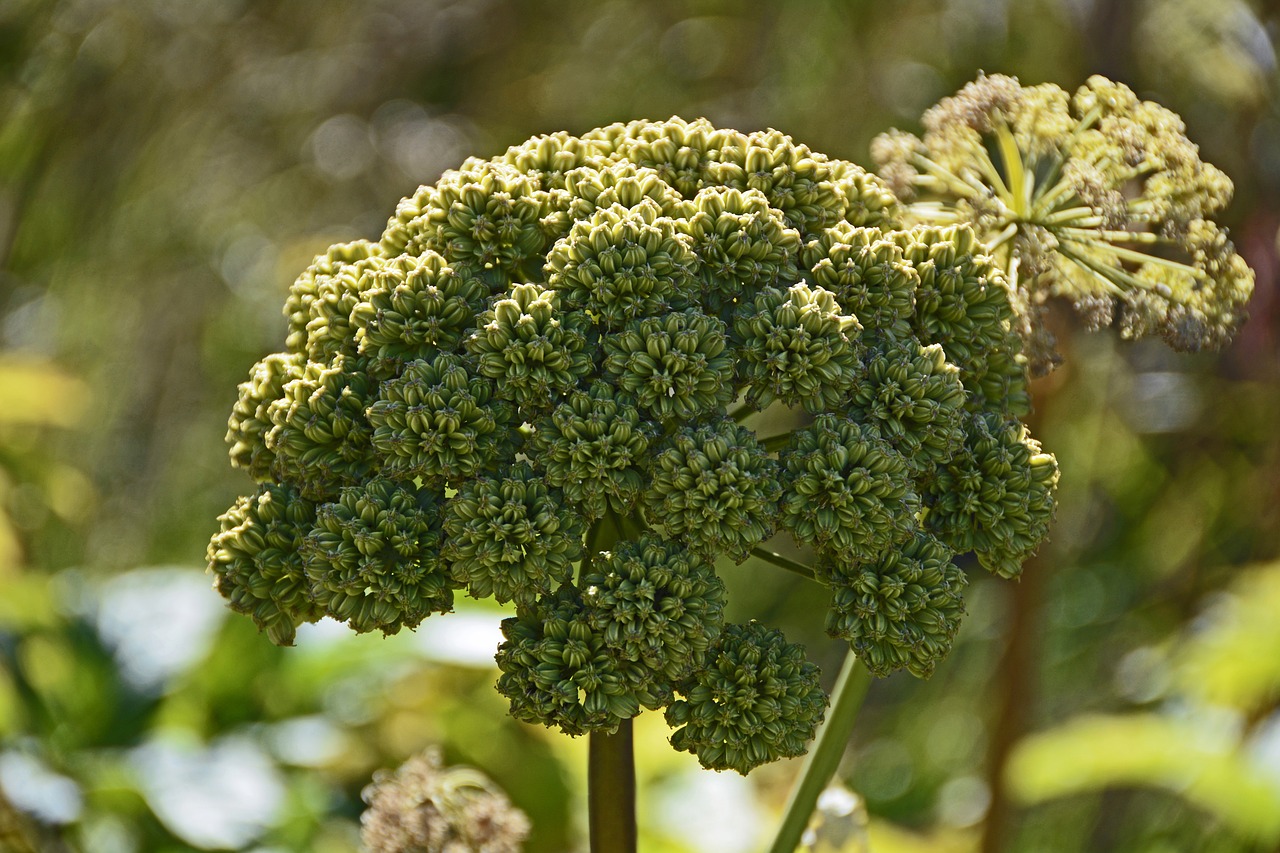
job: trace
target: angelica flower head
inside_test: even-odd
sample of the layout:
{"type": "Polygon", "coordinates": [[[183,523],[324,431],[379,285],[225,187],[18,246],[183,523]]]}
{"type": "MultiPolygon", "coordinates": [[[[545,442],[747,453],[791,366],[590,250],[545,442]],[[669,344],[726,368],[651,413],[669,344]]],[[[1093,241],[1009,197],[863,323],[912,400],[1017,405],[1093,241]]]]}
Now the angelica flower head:
{"type": "MultiPolygon", "coordinates": [[[[473,158],[401,202],[379,240],[338,245],[317,259],[290,290],[283,351],[263,358],[241,386],[227,429],[232,461],[259,484],[224,515],[207,553],[218,591],[282,645],[294,642],[298,625],[325,617],[386,635],[449,612],[458,593],[514,605],[502,628],[497,686],[516,718],[576,735],[612,731],[643,710],[667,709],[676,748],[694,752],[706,766],[741,771],[802,750],[822,714],[823,695],[803,650],[766,625],[726,626],[727,573],[751,558],[796,568],[771,550],[770,537],[790,535],[815,567],[801,571],[828,589],[827,631],[853,648],[875,674],[929,674],[948,651],[963,614],[964,574],[952,557],[971,551],[990,570],[1011,577],[1047,535],[1058,469],[1019,420],[1029,409],[1024,307],[1008,276],[1036,262],[1015,238],[1022,226],[981,193],[982,163],[963,174],[975,215],[941,224],[910,224],[886,183],[850,163],[825,157],[775,131],[745,133],[672,118],[534,138],[490,160],[473,158]]],[[[893,137],[907,151],[886,174],[905,191],[939,191],[940,172],[917,186],[908,167],[942,139],[928,163],[959,172],[974,140],[1007,126],[1015,145],[1051,163],[1073,108],[1043,95],[1037,122],[1012,123],[1022,88],[996,84],[937,117],[924,141],[893,137]]],[[[1198,221],[1161,234],[1194,247],[1201,268],[1225,275],[1234,270],[1220,232],[1198,221]]],[[[1154,171],[1146,180],[1168,219],[1210,203],[1161,186],[1154,171]]],[[[1181,303],[1167,313],[1191,336],[1208,303],[1181,303]]],[[[1082,165],[1064,166],[1060,180],[1086,187],[1082,165]]],[[[1146,281],[1156,274],[1121,266],[1122,275],[1146,281]]]]}
{"type": "Polygon", "coordinates": [[[939,224],[967,223],[996,258],[1017,293],[1021,331],[1034,372],[1048,371],[1058,358],[1038,316],[1047,297],[1062,297],[1075,304],[1092,326],[1116,323],[1126,338],[1158,333],[1177,350],[1216,349],[1229,341],[1243,320],[1255,277],[1214,220],[1232,198],[1232,183],[1219,169],[1202,161],[1179,116],[1154,102],[1143,101],[1122,84],[1094,75],[1072,95],[1054,85],[1022,86],[1014,77],[984,75],[924,113],[922,138],[895,130],[876,138],[871,151],[885,180],[907,204],[908,219],[939,224]]]}

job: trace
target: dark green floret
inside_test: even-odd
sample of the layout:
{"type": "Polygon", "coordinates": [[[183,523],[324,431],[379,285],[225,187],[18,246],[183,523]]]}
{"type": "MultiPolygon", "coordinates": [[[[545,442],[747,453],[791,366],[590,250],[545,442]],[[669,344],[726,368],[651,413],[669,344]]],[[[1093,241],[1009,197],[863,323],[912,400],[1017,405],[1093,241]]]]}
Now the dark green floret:
{"type": "Polygon", "coordinates": [[[952,562],[952,552],[932,535],[919,531],[904,545],[887,551],[878,559],[862,562],[850,562],[828,557],[821,558],[817,564],[818,576],[832,588],[832,604],[827,619],[827,633],[850,642],[854,651],[872,674],[883,677],[903,668],[922,678],[930,677],[937,662],[948,654],[964,613],[963,591],[968,582],[964,572],[952,562]]]}
{"type": "Polygon", "coordinates": [[[660,446],[653,462],[652,479],[642,498],[649,522],[671,538],[712,560],[723,553],[741,563],[752,548],[774,534],[781,491],[779,468],[750,430],[725,419],[701,427],[685,426],[660,446]]]}
{"type": "Polygon", "coordinates": [[[215,576],[215,588],[235,611],[250,616],[276,645],[293,645],[297,625],[318,620],[325,612],[312,598],[301,552],[303,540],[315,520],[314,504],[286,486],[263,484],[254,495],[241,498],[219,518],[220,531],[212,537],[207,550],[208,568],[215,576]]]}
{"type": "Polygon", "coordinates": [[[438,498],[425,490],[384,479],[374,479],[365,484],[342,489],[337,501],[317,506],[315,525],[303,541],[303,555],[314,600],[331,616],[346,623],[358,633],[376,630],[388,635],[418,625],[427,615],[452,611],[454,581],[440,555],[442,539],[438,498]]]}
{"type": "Polygon", "coordinates": [[[572,579],[573,563],[581,557],[585,530],[581,515],[563,503],[562,493],[549,487],[526,462],[519,462],[495,476],[472,477],[460,485],[457,493],[445,503],[444,526],[448,536],[442,550],[458,582],[465,583],[472,597],[527,603],[572,579]]]}
{"type": "Polygon", "coordinates": [[[788,643],[781,632],[754,622],[745,625],[729,624],[708,652],[704,667],[678,687],[683,698],[674,702],[666,712],[667,723],[676,729],[671,738],[673,748],[695,754],[704,768],[719,770],[732,769],[744,775],[761,764],[803,754],[825,712],[826,698],[819,684],[819,668],[806,660],[802,645],[788,643]]]}

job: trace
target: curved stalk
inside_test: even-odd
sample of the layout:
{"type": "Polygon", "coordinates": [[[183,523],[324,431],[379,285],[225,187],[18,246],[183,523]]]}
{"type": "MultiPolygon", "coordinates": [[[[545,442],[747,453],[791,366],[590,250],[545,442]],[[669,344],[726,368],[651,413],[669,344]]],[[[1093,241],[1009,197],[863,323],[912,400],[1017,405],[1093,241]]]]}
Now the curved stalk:
{"type": "Polygon", "coordinates": [[[870,674],[851,650],[847,655],[833,692],[832,706],[807,755],[785,810],[780,827],[769,853],[793,853],[799,843],[816,805],[819,796],[834,775],[851,736],[857,716],[870,682],[870,674]]]}

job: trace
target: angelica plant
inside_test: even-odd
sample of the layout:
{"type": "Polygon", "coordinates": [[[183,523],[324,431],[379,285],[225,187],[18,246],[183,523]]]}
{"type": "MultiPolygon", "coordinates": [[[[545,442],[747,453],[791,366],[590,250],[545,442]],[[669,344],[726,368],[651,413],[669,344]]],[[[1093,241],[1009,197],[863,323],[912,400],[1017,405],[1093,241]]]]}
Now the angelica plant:
{"type": "MultiPolygon", "coordinates": [[[[746,773],[763,763],[803,753],[824,715],[827,700],[803,648],[761,623],[725,624],[726,576],[750,558],[800,573],[829,589],[828,632],[849,644],[857,665],[881,677],[902,669],[926,677],[948,652],[961,622],[966,576],[954,560],[969,551],[990,571],[1012,578],[1048,533],[1059,469],[1020,420],[1029,411],[1025,276],[1010,282],[1012,235],[983,243],[993,227],[983,218],[920,225],[890,189],[908,190],[904,162],[883,181],[851,163],[826,157],[775,131],[744,133],[672,118],[534,138],[490,160],[472,158],[401,202],[380,239],[335,245],[298,278],[287,299],[284,349],[260,361],[240,388],[227,433],[232,461],[259,484],[222,517],[207,554],[217,590],[280,644],[293,644],[298,626],[328,616],[360,632],[394,633],[451,610],[457,593],[515,604],[502,626],[497,686],[517,719],[591,737],[592,850],[634,848],[628,789],[630,720],[644,710],[665,711],[675,749],[692,752],[705,767],[746,773]],[[761,436],[757,413],[791,411],[795,430],[761,436]],[[790,560],[766,544],[780,532],[791,536],[812,559],[790,560]]],[[[1189,304],[1196,315],[1225,323],[1235,315],[1216,284],[1189,304]]],[[[1085,201],[1058,189],[1054,211],[1079,208],[1085,201]]],[[[1115,281],[1146,280],[1120,269],[1115,281]]]]}

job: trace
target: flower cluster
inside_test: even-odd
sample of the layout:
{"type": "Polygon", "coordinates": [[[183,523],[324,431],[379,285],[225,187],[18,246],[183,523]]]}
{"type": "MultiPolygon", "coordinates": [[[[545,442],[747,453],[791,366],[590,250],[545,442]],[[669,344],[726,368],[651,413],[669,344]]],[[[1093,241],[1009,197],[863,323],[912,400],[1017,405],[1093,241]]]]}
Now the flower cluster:
{"type": "Polygon", "coordinates": [[[818,681],[818,668],[806,660],[803,647],[787,642],[781,632],[754,622],[743,625],[729,624],[708,654],[705,665],[680,687],[685,698],[673,703],[666,712],[667,722],[677,728],[670,741],[676,749],[696,753],[704,767],[718,770],[733,769],[745,775],[753,767],[781,758],[802,755],[824,714],[826,700],[818,681]]]}
{"type": "MultiPolygon", "coordinates": [[[[299,278],[288,295],[285,350],[262,359],[242,386],[228,426],[231,459],[260,485],[225,514],[208,554],[218,590],[279,643],[292,643],[297,626],[330,615],[361,631],[393,633],[451,608],[456,590],[516,605],[498,652],[499,686],[517,718],[580,733],[612,730],[642,709],[668,709],[677,748],[695,751],[706,766],[741,770],[800,750],[823,711],[815,671],[798,648],[763,626],[724,626],[724,570],[749,558],[787,564],[764,545],[782,531],[816,553],[816,578],[830,589],[829,632],[848,641],[878,675],[904,668],[924,676],[947,651],[963,610],[964,577],[952,557],[971,550],[991,570],[1010,576],[1046,536],[1058,470],[1018,420],[1028,410],[1020,301],[1005,264],[978,239],[988,220],[910,228],[887,185],[851,163],[829,159],[775,131],[746,134],[673,118],[536,138],[491,160],[473,159],[401,202],[380,240],[336,245],[299,278]],[[792,431],[760,436],[754,423],[788,424],[792,431]]],[[[1198,221],[1158,235],[1194,246],[1206,275],[1235,275],[1218,231],[1198,221]]],[[[1194,318],[1227,317],[1232,285],[1203,280],[1194,318]]],[[[1165,221],[1210,204],[1173,186],[1163,193],[1165,221]]],[[[1152,194],[1169,175],[1195,172],[1188,158],[1142,174],[1152,194]]],[[[1100,129],[1122,114],[1097,97],[1082,106],[1100,129]]],[[[1087,194],[1079,166],[1062,167],[1080,192],[1050,198],[1080,206],[1087,194]]],[[[1007,132],[1043,153],[1049,145],[1015,122],[1007,132]]],[[[907,189],[905,159],[889,180],[907,189]]],[[[1126,280],[1156,275],[1123,267],[1126,280]]]]}
{"type": "Polygon", "coordinates": [[[1048,371],[1058,358],[1038,316],[1046,299],[1056,296],[1073,303],[1093,328],[1116,323],[1126,338],[1158,334],[1178,350],[1215,348],[1227,343],[1243,320],[1255,277],[1213,219],[1230,201],[1233,185],[1220,170],[1202,161],[1179,116],[1153,102],[1142,101],[1126,86],[1095,75],[1072,95],[1052,84],[1025,87],[1012,77],[993,75],[981,77],[925,113],[923,137],[894,130],[877,138],[871,151],[887,184],[906,202],[909,220],[940,224],[969,223],[1015,287],[1022,333],[1033,372],[1048,371]]]}

